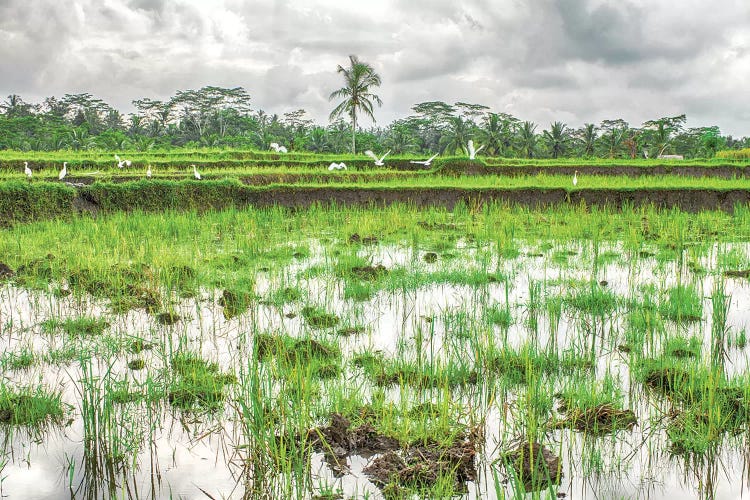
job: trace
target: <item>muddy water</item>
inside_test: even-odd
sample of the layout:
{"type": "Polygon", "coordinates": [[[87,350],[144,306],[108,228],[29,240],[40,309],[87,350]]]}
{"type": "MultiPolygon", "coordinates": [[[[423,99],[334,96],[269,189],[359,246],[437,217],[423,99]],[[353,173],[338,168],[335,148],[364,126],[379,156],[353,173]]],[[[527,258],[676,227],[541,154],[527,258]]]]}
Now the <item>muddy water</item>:
{"type": "MultiPolygon", "coordinates": [[[[342,326],[364,325],[366,333],[338,339],[346,358],[362,350],[381,351],[389,356],[444,358],[467,352],[464,340],[454,338],[456,323],[448,319],[461,313],[469,329],[482,321],[481,309],[486,304],[509,304],[514,321],[506,333],[493,326],[497,342],[517,347],[532,341],[543,347],[553,343],[561,350],[588,344],[596,349],[596,378],[608,371],[618,378],[626,395],[626,405],[637,414],[639,425],[633,430],[595,439],[572,431],[549,431],[547,444],[562,456],[564,477],[560,486],[541,495],[565,494],[569,498],[701,498],[734,499],[749,493],[746,481],[748,457],[742,437],[728,438],[719,452],[696,465],[670,456],[663,427],[653,422],[660,415],[638,387],[630,387],[627,357],[616,349],[625,332],[623,311],[585,323],[580,314],[564,308],[559,322],[552,322],[543,309],[538,314],[538,328],[528,327],[530,292],[538,282],[543,296],[561,296],[583,283],[606,281],[605,287],[624,299],[640,297],[640,286],[654,285],[660,291],[682,282],[695,284],[703,298],[703,320],[678,326],[667,322],[669,334],[703,338],[703,356],[710,354],[712,313],[711,294],[721,273],[694,276],[687,265],[634,256],[617,244],[598,249],[616,256],[594,270],[591,244],[553,243],[551,249],[519,245],[520,257],[502,260],[493,248],[475,248],[466,243],[451,251],[459,257],[424,263],[422,252],[396,247],[363,247],[359,254],[374,264],[429,272],[444,269],[478,269],[507,276],[509,280],[483,286],[431,285],[414,290],[382,291],[364,303],[343,299],[344,283],[327,275],[305,278],[303,270],[336,262],[319,246],[313,256],[274,273],[257,273],[256,291],[261,297],[280,287],[294,285],[306,292],[307,300],[279,308],[258,304],[242,315],[227,321],[218,303],[219,291],[203,291],[197,298],[179,301],[176,308],[184,320],[171,328],[157,324],[151,316],[137,311],[115,317],[107,314],[106,303],[34,293],[8,285],[0,289],[0,344],[5,352],[26,347],[41,355],[66,346],[70,340],[42,333],[41,322],[52,317],[107,316],[111,323],[108,336],[127,342],[133,336],[153,341],[156,347],[139,355],[146,362],[147,370],[130,371],[126,362],[136,357],[104,342],[95,343],[100,351],[90,365],[95,384],[107,375],[142,383],[148,374],[166,369],[171,352],[187,347],[218,363],[224,371],[237,372],[238,366],[247,366],[252,331],[269,331],[301,336],[309,331],[299,313],[303,304],[319,304],[342,318],[342,326]]],[[[84,429],[81,398],[84,375],[78,362],[65,365],[41,365],[2,374],[9,385],[44,385],[61,390],[72,417],[67,425],[32,433],[23,429],[3,429],[2,494],[12,498],[242,498],[244,494],[243,437],[231,404],[219,414],[189,415],[163,404],[126,405],[118,434],[124,442],[138,442],[139,453],[127,457],[128,467],[113,466],[95,452],[86,453],[84,443],[97,440],[84,429]]],[[[512,430],[514,397],[512,393],[504,401],[494,400],[486,407],[485,446],[478,463],[479,479],[469,485],[465,498],[513,497],[513,492],[503,482],[503,471],[493,464],[513,437],[512,430]]],[[[381,493],[361,472],[371,459],[355,457],[349,461],[350,473],[337,479],[319,455],[314,453],[311,468],[314,484],[328,484],[343,490],[345,496],[381,498],[381,493]]],[[[727,325],[731,335],[750,328],[750,280],[726,278],[723,283],[730,300],[727,325]]],[[[697,260],[707,270],[716,270],[719,256],[733,249],[750,256],[750,245],[710,247],[697,260]]],[[[745,349],[728,348],[723,369],[729,374],[741,374],[747,371],[748,356],[745,349]]],[[[476,389],[455,390],[456,403],[476,401],[476,389]]],[[[388,397],[401,398],[399,390],[391,390],[388,397]]]]}

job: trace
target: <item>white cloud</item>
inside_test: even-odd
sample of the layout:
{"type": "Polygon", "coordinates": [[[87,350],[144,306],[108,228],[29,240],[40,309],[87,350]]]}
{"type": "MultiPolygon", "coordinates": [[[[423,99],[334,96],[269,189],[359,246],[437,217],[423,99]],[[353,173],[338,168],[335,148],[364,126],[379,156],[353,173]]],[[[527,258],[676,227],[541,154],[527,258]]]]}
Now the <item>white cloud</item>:
{"type": "Polygon", "coordinates": [[[142,97],[166,99],[177,90],[210,85],[243,86],[252,94],[254,107],[277,113],[303,108],[324,123],[332,106],[326,96],[340,84],[335,65],[346,64],[349,53],[373,64],[384,82],[379,91],[385,105],[375,113],[380,125],[410,113],[411,105],[424,100],[473,101],[538,123],[544,129],[553,120],[567,121],[573,127],[607,118],[623,117],[634,125],[651,118],[686,112],[692,126],[718,124],[726,134],[749,135],[750,102],[746,89],[750,74],[750,4],[744,0],[727,0],[719,4],[706,0],[682,0],[677,8],[673,0],[469,0],[461,3],[448,0],[384,0],[379,2],[324,0],[73,0],[65,3],[54,0],[0,0],[0,95],[16,93],[31,101],[66,93],[89,92],[128,112],[131,100],[142,97]]]}

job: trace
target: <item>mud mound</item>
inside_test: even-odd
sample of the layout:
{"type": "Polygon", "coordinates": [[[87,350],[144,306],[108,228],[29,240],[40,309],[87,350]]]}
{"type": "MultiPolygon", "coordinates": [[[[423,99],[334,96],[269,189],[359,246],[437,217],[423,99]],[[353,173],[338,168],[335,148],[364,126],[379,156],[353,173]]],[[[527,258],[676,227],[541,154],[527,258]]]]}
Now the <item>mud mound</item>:
{"type": "Polygon", "coordinates": [[[379,240],[376,236],[372,235],[365,236],[361,236],[357,233],[353,233],[348,239],[349,244],[355,244],[360,243],[366,245],[374,245],[378,244],[379,240]]]}
{"type": "Polygon", "coordinates": [[[181,320],[181,318],[178,314],[171,312],[163,312],[156,315],[156,321],[161,324],[166,326],[170,326],[175,324],[181,320]]]}
{"type": "Polygon", "coordinates": [[[339,413],[333,413],[329,426],[308,430],[307,440],[314,450],[323,453],[327,462],[331,467],[335,474],[341,475],[347,470],[346,459],[352,454],[367,456],[392,450],[398,449],[399,443],[396,439],[379,433],[371,425],[366,423],[352,430],[350,421],[339,413]]]}
{"type": "MultiPolygon", "coordinates": [[[[725,277],[742,278],[750,278],[750,269],[745,269],[743,270],[727,270],[723,273],[725,277]]],[[[2,275],[0,269],[0,278],[2,275]]]]}
{"type": "Polygon", "coordinates": [[[0,262],[0,281],[8,279],[14,276],[14,272],[9,266],[4,263],[0,262]]]}
{"type": "Polygon", "coordinates": [[[608,404],[603,404],[585,409],[573,408],[565,410],[566,418],[556,423],[555,428],[572,428],[579,431],[595,434],[606,434],[621,429],[631,429],[638,423],[634,413],[630,410],[620,410],[608,404]]]}
{"type": "Polygon", "coordinates": [[[521,443],[516,447],[505,453],[503,459],[509,476],[517,478],[524,486],[525,492],[541,491],[553,485],[560,484],[562,477],[561,460],[543,445],[537,442],[526,442],[521,443]]]}
{"type": "Polygon", "coordinates": [[[375,266],[356,266],[351,268],[351,273],[358,278],[364,280],[374,280],[386,274],[387,274],[388,270],[382,265],[377,265],[375,266]]]}
{"type": "Polygon", "coordinates": [[[477,434],[458,434],[453,442],[447,446],[434,442],[412,445],[402,452],[390,451],[373,460],[363,471],[372,482],[382,489],[392,492],[405,488],[418,490],[429,488],[442,478],[451,477],[457,490],[465,490],[467,482],[475,480],[477,474],[475,463],[477,434]]]}

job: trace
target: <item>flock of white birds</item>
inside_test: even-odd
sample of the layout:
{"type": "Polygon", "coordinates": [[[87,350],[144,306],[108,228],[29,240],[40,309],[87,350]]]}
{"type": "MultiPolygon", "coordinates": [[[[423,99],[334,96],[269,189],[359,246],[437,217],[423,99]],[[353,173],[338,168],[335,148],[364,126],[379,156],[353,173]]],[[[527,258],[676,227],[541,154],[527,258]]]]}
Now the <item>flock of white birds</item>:
{"type": "MultiPolygon", "coordinates": [[[[381,167],[385,165],[385,159],[391,152],[391,150],[379,157],[372,150],[368,150],[363,153],[373,160],[375,165],[381,167]]],[[[473,140],[469,140],[467,144],[467,151],[469,155],[469,159],[474,160],[476,156],[486,145],[482,145],[475,149],[473,140]]],[[[132,165],[132,161],[128,159],[123,159],[115,153],[114,158],[117,163],[117,167],[121,169],[132,165]]],[[[343,162],[332,162],[327,169],[333,171],[347,170],[347,165],[343,162]]],[[[417,164],[429,167],[438,154],[438,152],[426,160],[411,160],[410,163],[417,164]]],[[[270,148],[278,153],[287,153],[288,151],[286,147],[274,142],[270,144],[270,148]]],[[[61,170],[58,176],[59,180],[63,180],[68,175],[67,162],[64,162],[61,170]]],[[[29,180],[32,180],[33,173],[26,160],[24,163],[24,173],[29,180]]],[[[201,180],[201,176],[196,165],[192,164],[193,176],[196,180],[201,180]]],[[[146,171],[146,178],[152,178],[152,168],[149,164],[146,171]]],[[[578,182],[577,171],[575,171],[572,181],[573,185],[577,186],[578,182]]],[[[95,175],[99,171],[90,173],[95,175]]]]}

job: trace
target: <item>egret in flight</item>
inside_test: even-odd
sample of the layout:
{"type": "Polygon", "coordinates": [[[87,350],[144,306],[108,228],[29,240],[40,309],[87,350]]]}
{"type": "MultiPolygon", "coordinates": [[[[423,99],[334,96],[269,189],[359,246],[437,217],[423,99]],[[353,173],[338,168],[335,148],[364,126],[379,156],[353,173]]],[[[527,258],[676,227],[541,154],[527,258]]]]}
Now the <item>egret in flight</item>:
{"type": "Polygon", "coordinates": [[[477,153],[482,150],[485,146],[485,145],[480,146],[477,150],[476,148],[475,150],[473,140],[469,140],[468,143],[469,160],[474,160],[475,158],[477,153]]]}
{"type": "Polygon", "coordinates": [[[277,142],[276,144],[275,142],[270,144],[271,149],[278,153],[286,153],[288,152],[286,147],[284,146],[280,146],[277,142]]]}
{"type": "Polygon", "coordinates": [[[59,180],[63,180],[67,174],[67,162],[63,162],[63,167],[59,174],[59,180]]]}
{"type": "Polygon", "coordinates": [[[131,160],[121,160],[120,156],[116,154],[115,153],[114,157],[116,160],[119,168],[121,169],[125,166],[130,167],[132,163],[131,160]]]}
{"type": "Polygon", "coordinates": [[[28,162],[25,161],[24,164],[24,172],[26,176],[29,180],[32,178],[32,171],[28,166],[28,162]]]}
{"type": "Polygon", "coordinates": [[[194,177],[197,180],[201,180],[201,176],[197,169],[196,165],[192,164],[194,177]]]}
{"type": "Polygon", "coordinates": [[[329,171],[340,170],[347,170],[347,167],[344,162],[336,163],[334,162],[329,165],[328,169],[329,171]]]}
{"type": "Polygon", "coordinates": [[[365,153],[365,154],[374,160],[376,166],[382,166],[384,165],[384,161],[383,161],[388,154],[390,154],[391,150],[390,150],[381,157],[379,159],[377,156],[373,151],[369,150],[368,149],[365,153]]]}
{"type": "Polygon", "coordinates": [[[432,160],[438,156],[438,152],[436,154],[429,158],[428,160],[420,161],[411,160],[410,163],[415,164],[420,164],[429,167],[431,164],[432,160]]]}

